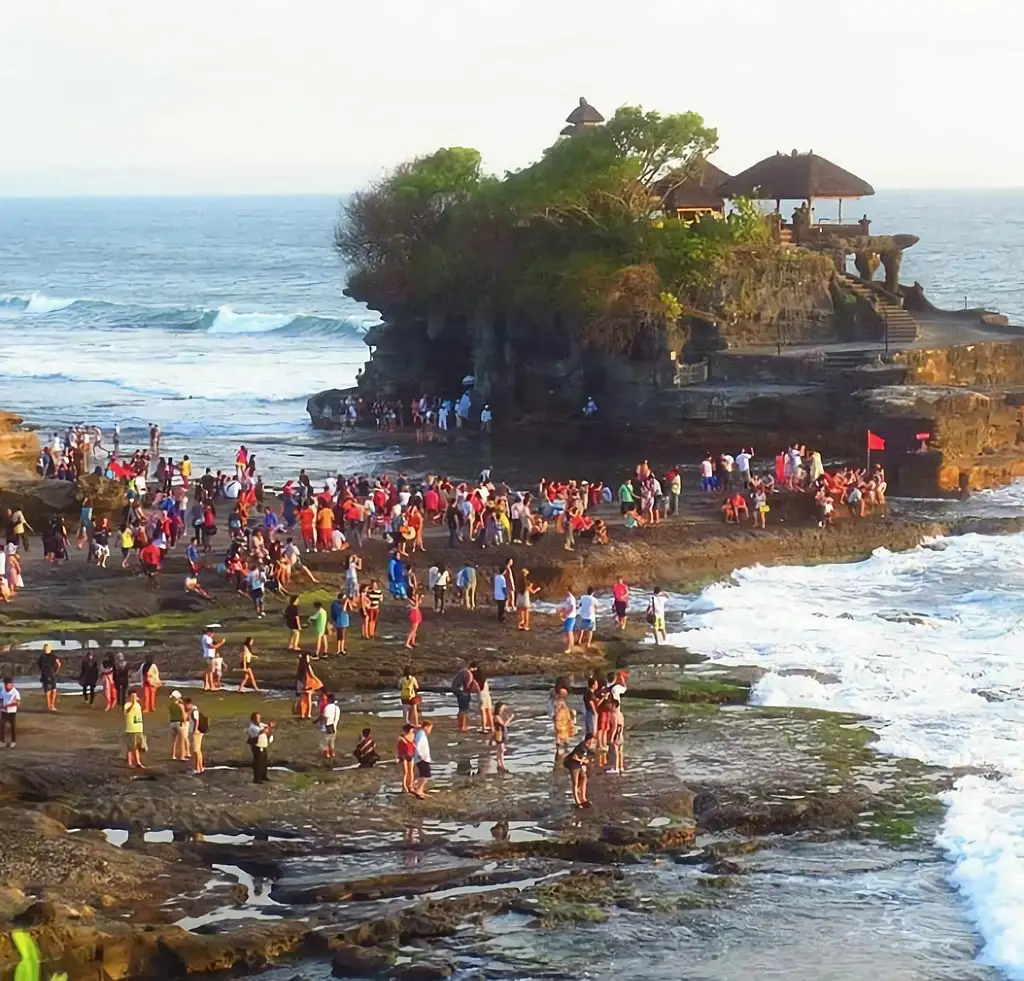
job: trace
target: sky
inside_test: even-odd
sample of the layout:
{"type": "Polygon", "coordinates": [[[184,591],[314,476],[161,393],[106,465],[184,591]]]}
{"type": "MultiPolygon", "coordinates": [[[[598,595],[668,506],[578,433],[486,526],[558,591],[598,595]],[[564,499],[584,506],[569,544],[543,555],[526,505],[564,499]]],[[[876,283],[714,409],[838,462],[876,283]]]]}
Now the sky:
{"type": "Polygon", "coordinates": [[[0,196],[175,193],[346,193],[404,159],[448,145],[475,146],[495,173],[529,164],[554,139],[581,94],[607,115],[624,103],[664,112],[695,110],[719,131],[718,166],[733,174],[775,151],[814,150],[882,188],[1024,187],[1024,129],[1017,97],[1024,86],[1024,4],[1011,0],[710,0],[174,0],[0,0],[0,196]]]}

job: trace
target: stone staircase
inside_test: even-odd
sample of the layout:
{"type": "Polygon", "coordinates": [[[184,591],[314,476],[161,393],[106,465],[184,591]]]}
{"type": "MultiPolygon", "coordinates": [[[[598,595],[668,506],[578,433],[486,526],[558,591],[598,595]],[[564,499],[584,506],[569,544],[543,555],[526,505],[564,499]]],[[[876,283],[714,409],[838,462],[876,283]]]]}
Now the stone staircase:
{"type": "Polygon", "coordinates": [[[874,363],[879,356],[878,349],[862,349],[858,350],[845,350],[825,353],[825,367],[828,372],[842,371],[856,368],[874,363]]]}
{"type": "Polygon", "coordinates": [[[901,302],[891,299],[870,287],[858,278],[847,274],[842,276],[843,287],[870,305],[883,321],[888,346],[897,348],[911,345],[917,340],[920,328],[918,322],[903,306],[901,302]]]}

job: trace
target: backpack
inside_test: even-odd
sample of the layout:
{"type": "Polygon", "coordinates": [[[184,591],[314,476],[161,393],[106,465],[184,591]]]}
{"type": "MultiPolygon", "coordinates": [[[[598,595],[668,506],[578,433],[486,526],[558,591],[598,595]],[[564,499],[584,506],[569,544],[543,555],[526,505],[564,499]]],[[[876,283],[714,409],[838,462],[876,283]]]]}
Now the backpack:
{"type": "Polygon", "coordinates": [[[205,734],[209,731],[210,725],[208,716],[200,711],[198,714],[196,726],[196,731],[201,734],[205,734]]]}

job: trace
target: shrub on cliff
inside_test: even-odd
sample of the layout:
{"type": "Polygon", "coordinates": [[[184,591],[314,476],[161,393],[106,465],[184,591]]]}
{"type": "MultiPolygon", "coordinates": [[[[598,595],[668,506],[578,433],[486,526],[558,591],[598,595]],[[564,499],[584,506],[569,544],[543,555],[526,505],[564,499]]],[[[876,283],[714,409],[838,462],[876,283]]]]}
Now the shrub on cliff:
{"type": "Polygon", "coordinates": [[[482,174],[479,152],[465,148],[447,148],[403,164],[344,204],[336,232],[336,249],[350,267],[348,292],[386,315],[395,310],[437,315],[467,325],[483,311],[506,321],[571,332],[581,345],[615,353],[664,346],[680,313],[689,310],[715,280],[733,247],[764,241],[764,225],[753,207],[741,206],[727,217],[712,216],[687,224],[663,212],[665,191],[689,179],[717,147],[717,134],[695,113],[665,115],[628,106],[620,108],[607,123],[559,140],[536,163],[498,178],[482,174]]]}

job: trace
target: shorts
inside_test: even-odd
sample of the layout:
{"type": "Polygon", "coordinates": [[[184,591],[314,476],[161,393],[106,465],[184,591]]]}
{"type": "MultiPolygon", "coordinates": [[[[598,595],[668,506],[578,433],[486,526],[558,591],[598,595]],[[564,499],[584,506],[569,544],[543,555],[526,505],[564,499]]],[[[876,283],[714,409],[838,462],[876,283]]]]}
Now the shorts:
{"type": "Polygon", "coordinates": [[[55,677],[41,677],[40,681],[41,683],[41,688],[43,692],[57,691],[57,682],[55,677]]]}
{"type": "Polygon", "coordinates": [[[563,623],[563,633],[570,634],[574,632],[576,621],[576,617],[566,617],[563,623]]]}
{"type": "Polygon", "coordinates": [[[633,503],[624,501],[620,505],[620,514],[624,516],[633,507],[633,503]]]}
{"type": "Polygon", "coordinates": [[[415,764],[415,772],[417,777],[421,779],[427,779],[432,776],[431,763],[424,761],[420,761],[415,764]]]}
{"type": "Polygon", "coordinates": [[[593,619],[584,619],[579,619],[579,627],[580,631],[592,632],[595,628],[595,624],[593,619]]]}
{"type": "Polygon", "coordinates": [[[320,731],[320,746],[322,750],[334,750],[337,736],[336,730],[331,732],[320,731]]]}
{"type": "Polygon", "coordinates": [[[627,611],[627,601],[614,601],[614,612],[616,617],[622,619],[626,617],[627,611]]]}
{"type": "Polygon", "coordinates": [[[125,745],[128,752],[145,751],[148,749],[147,741],[144,733],[124,733],[125,745]]]}
{"type": "Polygon", "coordinates": [[[653,629],[656,631],[665,632],[665,618],[662,616],[655,616],[654,618],[653,629]]]}
{"type": "Polygon", "coordinates": [[[264,589],[260,588],[261,589],[254,589],[250,590],[250,594],[253,604],[259,604],[264,602],[264,595],[265,597],[264,589]]]}
{"type": "Polygon", "coordinates": [[[471,700],[471,695],[467,692],[457,692],[456,694],[458,710],[459,713],[465,713],[470,710],[471,700]]]}
{"type": "Polygon", "coordinates": [[[169,729],[172,735],[177,735],[181,734],[184,729],[186,724],[182,722],[171,722],[169,725],[169,729]]]}

